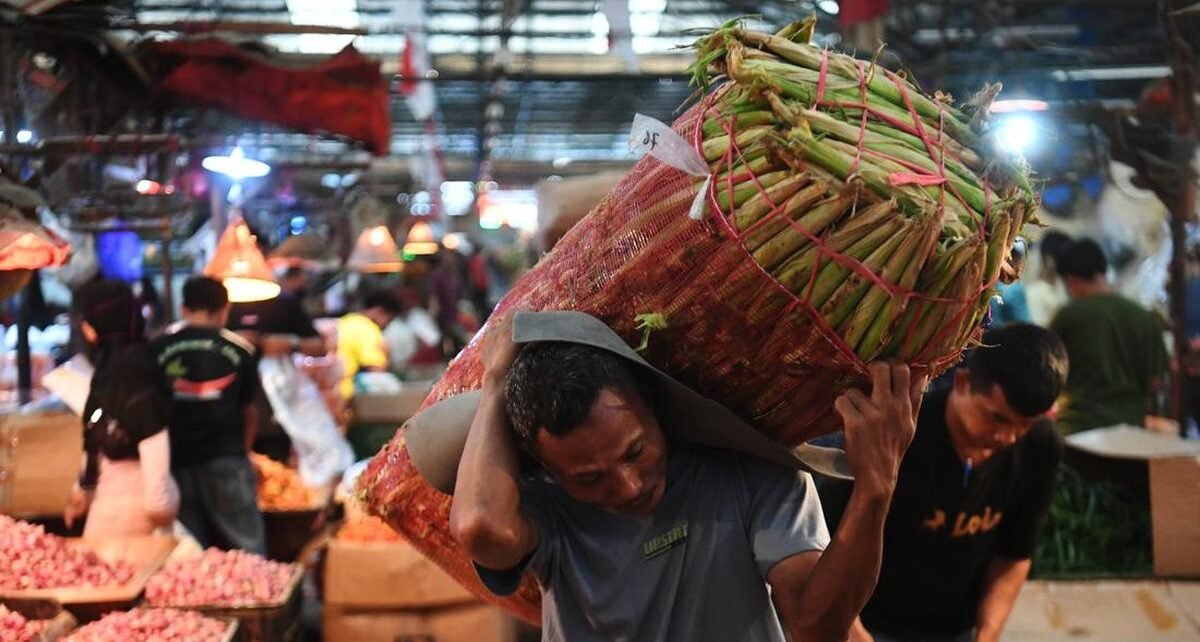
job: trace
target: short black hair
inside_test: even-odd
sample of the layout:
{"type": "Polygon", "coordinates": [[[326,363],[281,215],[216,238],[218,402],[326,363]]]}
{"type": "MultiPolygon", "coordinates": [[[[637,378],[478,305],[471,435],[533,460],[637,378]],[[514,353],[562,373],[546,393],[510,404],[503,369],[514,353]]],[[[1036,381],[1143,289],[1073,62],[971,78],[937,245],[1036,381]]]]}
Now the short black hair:
{"type": "Polygon", "coordinates": [[[228,291],[222,282],[207,276],[197,276],[188,279],[182,287],[182,305],[189,310],[200,312],[217,313],[229,306],[228,291]]]}
{"type": "Polygon", "coordinates": [[[999,385],[1010,407],[1016,412],[1027,417],[1037,416],[1050,409],[1066,384],[1069,363],[1066,350],[1060,339],[1051,331],[1029,323],[1015,323],[989,329],[984,333],[980,346],[971,350],[965,362],[973,392],[986,392],[994,385],[999,385]]]}
{"type": "Polygon", "coordinates": [[[1064,233],[1057,231],[1051,230],[1042,235],[1040,242],[1040,256],[1043,262],[1053,259],[1057,262],[1057,255],[1072,243],[1071,237],[1064,233]]]}
{"type": "Polygon", "coordinates": [[[368,293],[363,299],[362,308],[367,309],[378,307],[382,309],[389,314],[394,315],[400,314],[403,310],[402,305],[399,299],[394,293],[389,290],[380,289],[368,293]]]}
{"type": "Polygon", "coordinates": [[[524,345],[507,374],[505,385],[506,409],[515,434],[526,451],[533,453],[539,431],[544,430],[557,437],[570,433],[588,416],[602,389],[630,391],[638,394],[646,404],[652,402],[648,395],[649,383],[645,375],[610,352],[589,346],[564,342],[540,342],[524,345]]]}
{"type": "Polygon", "coordinates": [[[1108,261],[1102,248],[1096,241],[1089,239],[1080,239],[1073,242],[1056,255],[1056,269],[1061,277],[1073,276],[1088,280],[1105,275],[1108,269],[1108,261]]]}

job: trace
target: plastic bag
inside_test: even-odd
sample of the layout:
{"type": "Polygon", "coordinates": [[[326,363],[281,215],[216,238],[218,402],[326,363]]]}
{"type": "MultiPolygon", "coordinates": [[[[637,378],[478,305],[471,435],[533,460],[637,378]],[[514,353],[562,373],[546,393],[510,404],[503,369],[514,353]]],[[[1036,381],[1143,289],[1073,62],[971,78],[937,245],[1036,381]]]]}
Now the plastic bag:
{"type": "Polygon", "coordinates": [[[300,474],[307,486],[324,487],[339,477],[344,470],[354,463],[352,448],[339,430],[325,403],[320,391],[310,379],[296,367],[289,356],[263,357],[258,366],[263,389],[272,408],[276,419],[291,439],[297,454],[300,474]]]}

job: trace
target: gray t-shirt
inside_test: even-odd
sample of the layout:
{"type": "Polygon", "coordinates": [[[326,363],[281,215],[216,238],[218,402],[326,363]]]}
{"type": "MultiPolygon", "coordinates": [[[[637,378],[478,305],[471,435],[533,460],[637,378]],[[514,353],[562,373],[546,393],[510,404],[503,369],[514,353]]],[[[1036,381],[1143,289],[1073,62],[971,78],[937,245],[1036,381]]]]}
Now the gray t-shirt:
{"type": "Polygon", "coordinates": [[[764,584],[768,573],[778,562],[801,552],[824,549],[830,539],[811,476],[736,453],[672,443],[669,447],[668,478],[663,500],[654,515],[639,517],[620,515],[571,499],[562,488],[545,476],[522,481],[522,508],[537,525],[539,544],[524,565],[506,572],[477,568],[484,584],[499,594],[512,593],[524,569],[534,572],[543,594],[543,640],[553,642],[694,641],[735,642],[784,641],[782,630],[764,584]]]}

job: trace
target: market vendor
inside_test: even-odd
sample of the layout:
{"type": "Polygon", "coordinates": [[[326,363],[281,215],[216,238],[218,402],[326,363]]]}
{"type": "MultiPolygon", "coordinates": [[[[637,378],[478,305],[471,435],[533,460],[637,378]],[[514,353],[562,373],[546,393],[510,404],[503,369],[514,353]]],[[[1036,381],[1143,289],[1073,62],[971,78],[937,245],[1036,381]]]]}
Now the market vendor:
{"type": "Polygon", "coordinates": [[[222,282],[206,277],[193,277],[183,285],[182,319],[152,344],[162,376],[172,391],[173,405],[169,423],[172,471],[180,490],[179,520],[202,546],[241,549],[265,555],[265,534],[262,516],[258,508],[256,476],[247,455],[253,441],[257,418],[254,396],[259,384],[254,347],[237,334],[225,329],[230,307],[227,291],[222,282]]]}
{"type": "Polygon", "coordinates": [[[671,421],[708,404],[717,408],[690,416],[688,430],[721,439],[766,439],[752,430],[730,434],[732,414],[649,366],[598,319],[579,313],[523,313],[515,321],[504,317],[486,335],[484,385],[458,470],[450,520],[451,532],[473,560],[484,584],[498,594],[512,593],[525,570],[536,576],[543,596],[543,640],[598,640],[783,640],[786,629],[795,640],[842,642],[874,586],[880,561],[883,525],[901,459],[911,437],[925,377],[911,377],[907,366],[872,363],[872,392],[850,391],[835,402],[849,435],[849,465],[858,480],[841,527],[830,539],[810,474],[737,452],[687,443],[665,436],[671,421]],[[541,469],[525,476],[518,470],[521,450],[539,463],[541,469]],[[539,334],[574,338],[530,340],[539,334]]]}
{"type": "Polygon", "coordinates": [[[348,399],[354,395],[355,387],[354,378],[360,372],[373,372],[386,371],[389,365],[389,357],[383,331],[403,311],[398,298],[390,291],[381,289],[369,293],[363,298],[361,311],[348,313],[340,318],[337,325],[337,351],[343,367],[343,378],[339,385],[343,398],[348,399]]]}
{"type": "MultiPolygon", "coordinates": [[[[996,642],[1028,575],[1039,532],[1053,498],[1062,442],[1047,414],[1066,383],[1068,365],[1067,352],[1053,333],[1030,324],[1013,324],[989,330],[954,376],[953,388],[929,394],[920,411],[915,438],[901,466],[884,533],[884,556],[879,582],[850,641],[996,642]]],[[[846,485],[820,480],[820,495],[830,525],[852,518],[846,485]]]]}
{"type": "Polygon", "coordinates": [[[277,297],[263,301],[232,304],[228,327],[253,343],[266,356],[277,356],[295,353],[318,357],[323,356],[327,353],[325,342],[316,329],[311,317],[305,310],[302,302],[308,287],[308,275],[301,267],[290,267],[281,278],[281,292],[277,297]]]}
{"type": "Polygon", "coordinates": [[[1063,342],[1074,366],[1067,381],[1058,427],[1064,434],[1122,424],[1151,427],[1162,424],[1164,394],[1169,384],[1170,361],[1164,341],[1165,325],[1157,314],[1114,290],[1108,278],[1108,261],[1100,244],[1090,239],[1079,239],[1060,251],[1056,258],[1056,267],[1071,299],[1055,316],[1050,327],[1063,342]]]}

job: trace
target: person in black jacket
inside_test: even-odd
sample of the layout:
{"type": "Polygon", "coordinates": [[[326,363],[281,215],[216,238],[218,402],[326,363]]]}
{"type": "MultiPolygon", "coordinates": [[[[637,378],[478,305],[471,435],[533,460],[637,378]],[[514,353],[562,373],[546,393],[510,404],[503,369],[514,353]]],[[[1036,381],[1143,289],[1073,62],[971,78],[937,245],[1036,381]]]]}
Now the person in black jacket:
{"type": "Polygon", "coordinates": [[[180,497],[169,470],[170,442],[166,427],[171,404],[144,336],[144,320],[129,285],[113,280],[94,280],[75,293],[73,303],[87,347],[86,353],[95,368],[84,412],[84,456],[80,477],[63,515],[68,527],[86,513],[85,537],[143,535],[172,526],[180,497]]]}
{"type": "MultiPolygon", "coordinates": [[[[915,438],[901,465],[884,532],[884,553],[879,582],[851,635],[851,641],[991,642],[997,640],[1027,577],[1040,528],[1053,498],[1062,445],[1049,414],[1067,379],[1068,360],[1065,348],[1053,333],[1033,325],[1019,323],[990,329],[954,375],[952,388],[927,394],[920,409],[915,438]]],[[[831,528],[839,522],[848,485],[823,481],[819,492],[831,528]]]]}

